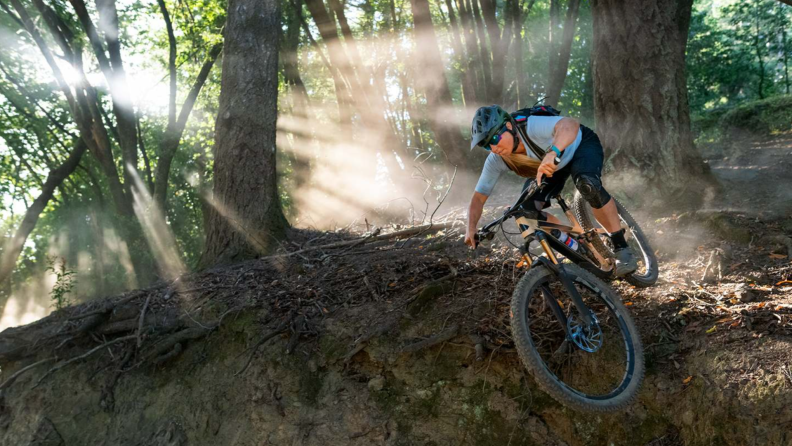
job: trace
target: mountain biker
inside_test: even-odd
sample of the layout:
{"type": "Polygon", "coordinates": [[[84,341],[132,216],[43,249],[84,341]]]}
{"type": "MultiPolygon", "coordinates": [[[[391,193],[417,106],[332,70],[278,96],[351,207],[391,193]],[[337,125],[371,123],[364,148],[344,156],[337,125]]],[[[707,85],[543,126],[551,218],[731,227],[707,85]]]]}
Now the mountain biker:
{"type": "Polygon", "coordinates": [[[528,178],[524,187],[528,186],[533,178],[540,184],[544,175],[548,177],[547,186],[535,196],[528,218],[555,223],[561,223],[557,218],[543,211],[549,204],[549,198],[561,192],[568,177],[572,176],[576,188],[591,206],[595,217],[608,233],[613,244],[616,259],[615,276],[628,275],[637,269],[637,259],[625,241],[625,230],[621,228],[616,204],[601,182],[601,173],[604,158],[603,149],[598,136],[590,129],[580,124],[575,118],[556,116],[519,116],[513,117],[498,105],[478,108],[472,121],[471,151],[476,145],[492,152],[487,157],[470,203],[465,243],[474,248],[476,243],[474,238],[483,207],[501,174],[510,170],[519,176],[528,178]],[[547,151],[541,160],[532,152],[527,151],[514,126],[524,126],[523,131],[533,143],[547,151]]]}

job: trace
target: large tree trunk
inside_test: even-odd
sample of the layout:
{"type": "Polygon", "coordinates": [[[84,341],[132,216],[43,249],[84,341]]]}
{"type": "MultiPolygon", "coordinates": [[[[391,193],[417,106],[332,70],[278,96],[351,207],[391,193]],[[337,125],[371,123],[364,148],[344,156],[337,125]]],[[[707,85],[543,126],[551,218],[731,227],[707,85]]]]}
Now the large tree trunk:
{"type": "Polygon", "coordinates": [[[417,52],[418,66],[422,67],[424,71],[417,76],[417,83],[419,88],[426,97],[431,126],[438,144],[444,152],[450,165],[463,169],[467,168],[466,144],[454,119],[449,119],[453,114],[453,106],[450,91],[443,67],[440,51],[431,19],[428,0],[410,0],[413,14],[416,47],[421,49],[417,52]]]}
{"type": "Polygon", "coordinates": [[[284,236],[288,223],[283,215],[277,191],[276,158],[276,140],[278,69],[278,50],[280,22],[280,0],[231,0],[228,7],[219,109],[216,125],[213,199],[208,221],[206,247],[200,262],[203,267],[255,257],[273,250],[276,241],[284,236]]]}
{"type": "Polygon", "coordinates": [[[616,0],[592,0],[594,43],[593,53],[594,101],[598,133],[603,143],[606,154],[606,167],[612,171],[605,180],[621,177],[624,186],[637,191],[647,200],[655,192],[659,194],[656,198],[668,198],[687,189],[701,197],[701,190],[696,188],[697,180],[709,181],[711,177],[694,145],[691,133],[685,70],[685,51],[693,0],[639,0],[628,2],[616,0]]]}

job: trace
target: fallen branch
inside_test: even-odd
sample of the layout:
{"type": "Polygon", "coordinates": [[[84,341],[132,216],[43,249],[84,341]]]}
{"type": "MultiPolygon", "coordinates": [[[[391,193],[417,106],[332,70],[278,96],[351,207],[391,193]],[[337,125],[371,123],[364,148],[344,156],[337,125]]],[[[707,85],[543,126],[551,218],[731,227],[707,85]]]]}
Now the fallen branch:
{"type": "Polygon", "coordinates": [[[409,345],[402,349],[402,353],[415,353],[419,351],[450,340],[456,336],[459,330],[459,325],[454,325],[437,334],[418,342],[409,345]]]}

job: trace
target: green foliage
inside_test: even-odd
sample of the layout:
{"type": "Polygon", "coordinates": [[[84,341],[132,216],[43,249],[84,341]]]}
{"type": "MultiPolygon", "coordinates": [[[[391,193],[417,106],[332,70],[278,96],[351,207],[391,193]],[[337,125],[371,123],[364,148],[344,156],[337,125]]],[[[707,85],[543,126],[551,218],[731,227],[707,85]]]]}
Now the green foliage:
{"type": "Polygon", "coordinates": [[[711,0],[697,1],[691,20],[687,53],[687,71],[690,107],[694,113],[740,102],[746,100],[759,99],[778,94],[789,93],[788,77],[789,61],[792,43],[786,34],[792,23],[792,8],[774,0],[757,0],[734,2],[722,8],[716,8],[711,0]]]}
{"type": "Polygon", "coordinates": [[[792,131],[792,96],[777,96],[766,99],[748,102],[740,105],[723,114],[721,125],[727,128],[760,134],[766,134],[792,131]]]}
{"type": "Polygon", "coordinates": [[[50,297],[54,307],[59,310],[68,306],[71,302],[67,296],[72,290],[76,283],[76,272],[68,268],[65,259],[52,256],[47,258],[47,270],[56,275],[56,280],[50,293],[50,297]]]}

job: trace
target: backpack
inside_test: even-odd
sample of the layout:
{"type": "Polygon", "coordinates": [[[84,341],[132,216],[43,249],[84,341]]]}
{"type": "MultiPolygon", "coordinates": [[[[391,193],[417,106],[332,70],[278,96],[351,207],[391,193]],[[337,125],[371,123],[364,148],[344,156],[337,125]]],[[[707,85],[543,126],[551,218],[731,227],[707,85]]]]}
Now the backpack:
{"type": "Polygon", "coordinates": [[[542,149],[532,141],[525,131],[528,117],[533,116],[561,116],[560,112],[551,106],[547,105],[538,105],[532,107],[524,108],[511,113],[512,117],[518,125],[518,129],[528,143],[532,152],[541,159],[547,151],[542,149]]]}

